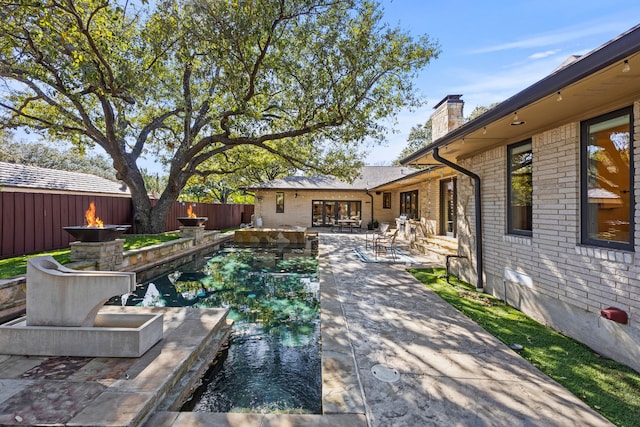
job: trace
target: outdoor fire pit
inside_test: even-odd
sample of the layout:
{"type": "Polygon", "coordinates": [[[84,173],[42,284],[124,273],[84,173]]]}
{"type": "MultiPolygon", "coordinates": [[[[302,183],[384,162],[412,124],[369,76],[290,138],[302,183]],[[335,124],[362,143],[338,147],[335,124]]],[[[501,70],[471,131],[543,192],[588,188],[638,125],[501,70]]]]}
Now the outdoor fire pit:
{"type": "Polygon", "coordinates": [[[114,240],[118,238],[131,227],[128,225],[103,225],[102,227],[86,226],[72,226],[64,227],[64,229],[76,239],[82,242],[105,242],[114,240]]]}
{"type": "Polygon", "coordinates": [[[191,203],[187,209],[187,217],[177,217],[178,221],[184,226],[191,227],[198,227],[203,225],[208,219],[208,217],[198,217],[193,210],[191,203]]]}
{"type": "Polygon", "coordinates": [[[203,225],[208,219],[208,217],[177,217],[178,221],[184,226],[188,226],[192,227],[199,226],[203,225]]]}
{"type": "Polygon", "coordinates": [[[106,242],[115,240],[129,228],[129,225],[104,225],[102,220],[96,216],[96,211],[95,204],[92,200],[89,207],[85,212],[85,218],[87,225],[83,226],[68,226],[63,228],[76,239],[82,242],[106,242]]]}

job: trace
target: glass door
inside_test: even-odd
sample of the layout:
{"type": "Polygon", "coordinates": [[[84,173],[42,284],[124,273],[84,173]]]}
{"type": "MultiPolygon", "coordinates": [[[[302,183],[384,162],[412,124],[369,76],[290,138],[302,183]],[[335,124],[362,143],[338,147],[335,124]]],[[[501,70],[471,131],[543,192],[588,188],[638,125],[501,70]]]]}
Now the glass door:
{"type": "Polygon", "coordinates": [[[334,224],[335,217],[336,211],[336,206],[337,202],[329,201],[315,200],[312,204],[312,226],[329,226],[334,224]]]}

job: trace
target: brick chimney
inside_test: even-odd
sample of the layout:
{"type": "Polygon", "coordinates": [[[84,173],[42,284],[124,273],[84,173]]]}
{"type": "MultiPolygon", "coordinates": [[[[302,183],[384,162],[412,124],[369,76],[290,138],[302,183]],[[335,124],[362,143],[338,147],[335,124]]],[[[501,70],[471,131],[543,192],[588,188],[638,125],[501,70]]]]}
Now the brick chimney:
{"type": "Polygon", "coordinates": [[[461,126],[464,122],[463,111],[464,101],[461,99],[462,95],[448,95],[434,107],[435,111],[431,116],[432,124],[432,141],[435,141],[442,137],[451,131],[461,126]]]}

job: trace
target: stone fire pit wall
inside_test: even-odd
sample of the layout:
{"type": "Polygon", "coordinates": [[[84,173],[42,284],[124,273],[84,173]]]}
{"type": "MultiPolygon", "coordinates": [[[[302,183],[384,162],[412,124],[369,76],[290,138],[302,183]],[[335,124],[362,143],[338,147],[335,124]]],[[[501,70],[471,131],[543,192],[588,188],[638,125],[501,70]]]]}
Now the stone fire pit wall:
{"type": "Polygon", "coordinates": [[[117,270],[123,261],[124,239],[116,239],[111,241],[101,242],[83,242],[79,241],[70,243],[71,253],[70,257],[71,261],[89,261],[96,262],[96,270],[103,270],[110,271],[117,270]]]}
{"type": "Polygon", "coordinates": [[[180,226],[180,233],[181,237],[186,238],[192,239],[195,245],[200,244],[203,238],[205,231],[205,225],[197,225],[195,226],[180,226]]]}

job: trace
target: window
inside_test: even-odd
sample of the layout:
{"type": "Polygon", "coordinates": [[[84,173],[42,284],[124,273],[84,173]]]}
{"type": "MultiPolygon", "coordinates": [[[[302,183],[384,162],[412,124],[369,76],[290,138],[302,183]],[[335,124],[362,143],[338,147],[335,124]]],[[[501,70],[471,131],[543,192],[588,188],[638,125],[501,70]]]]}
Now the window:
{"type": "Polygon", "coordinates": [[[417,219],[418,215],[418,190],[413,191],[400,193],[400,215],[404,214],[409,219],[417,219]]]}
{"type": "Polygon", "coordinates": [[[530,139],[507,147],[508,155],[507,194],[508,199],[507,210],[507,229],[509,234],[516,234],[530,236],[532,235],[532,162],[533,157],[532,152],[532,143],[530,139]]]}
{"type": "Polygon", "coordinates": [[[284,192],[276,192],[276,213],[284,213],[284,192]]]}
{"type": "Polygon", "coordinates": [[[634,201],[633,170],[633,151],[631,142],[633,141],[633,119],[632,108],[628,107],[581,123],[581,231],[582,243],[625,250],[633,250],[634,219],[633,214],[634,201]]]}
{"type": "Polygon", "coordinates": [[[391,193],[389,192],[384,192],[383,195],[383,209],[390,209],[391,207],[391,193]]]}

